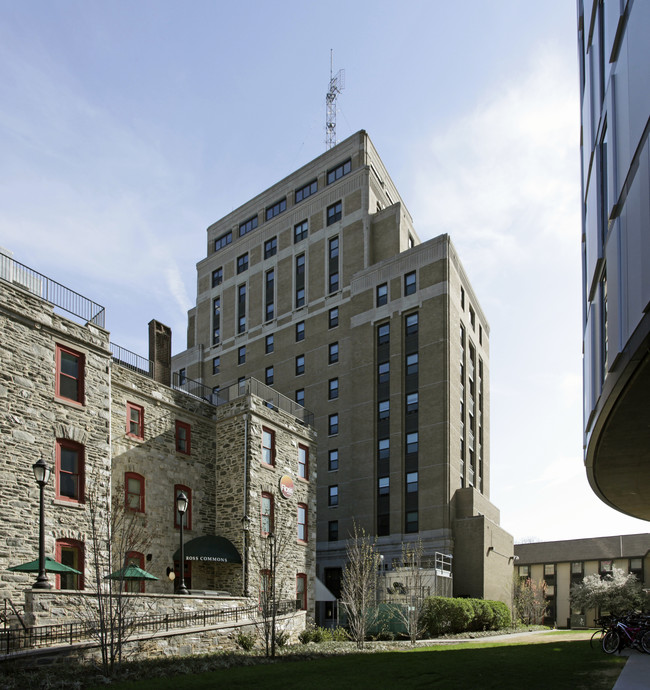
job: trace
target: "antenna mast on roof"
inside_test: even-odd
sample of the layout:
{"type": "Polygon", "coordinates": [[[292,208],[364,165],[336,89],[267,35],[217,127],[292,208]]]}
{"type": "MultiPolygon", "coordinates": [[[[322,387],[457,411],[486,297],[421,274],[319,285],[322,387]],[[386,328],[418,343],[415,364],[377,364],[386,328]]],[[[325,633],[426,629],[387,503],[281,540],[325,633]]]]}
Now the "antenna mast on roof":
{"type": "Polygon", "coordinates": [[[329,89],[326,95],[326,151],[336,145],[336,101],[337,97],[345,87],[345,72],[343,69],[339,70],[335,76],[333,76],[333,51],[331,48],[330,55],[330,76],[329,89]]]}

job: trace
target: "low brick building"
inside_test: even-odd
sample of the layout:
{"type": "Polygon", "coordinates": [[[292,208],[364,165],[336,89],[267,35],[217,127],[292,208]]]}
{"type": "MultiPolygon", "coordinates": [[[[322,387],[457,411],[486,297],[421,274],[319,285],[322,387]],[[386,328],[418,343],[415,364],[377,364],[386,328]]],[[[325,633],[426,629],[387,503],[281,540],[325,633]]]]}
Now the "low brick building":
{"type": "MultiPolygon", "coordinates": [[[[0,529],[0,596],[19,603],[36,576],[7,569],[38,558],[39,492],[31,466],[43,458],[52,472],[44,491],[45,553],[80,571],[81,575],[48,576],[56,589],[95,588],[91,522],[93,500],[100,516],[121,509],[129,523],[139,529],[139,541],[130,548],[113,539],[113,548],[127,551],[116,556],[134,563],[159,579],[128,584],[130,590],[173,594],[174,574],[179,575],[180,516],[174,501],[181,490],[188,496],[188,509],[184,516],[185,584],[192,591],[256,597],[265,584],[269,544],[275,544],[279,596],[296,600],[313,617],[315,565],[315,468],[308,463],[315,454],[315,435],[306,411],[255,380],[246,380],[218,396],[189,380],[170,380],[171,332],[159,322],[150,322],[150,359],[140,358],[110,343],[101,307],[0,253],[0,495],[4,514],[0,529]]],[[[106,551],[106,520],[100,519],[96,531],[100,550],[106,551]]]]}

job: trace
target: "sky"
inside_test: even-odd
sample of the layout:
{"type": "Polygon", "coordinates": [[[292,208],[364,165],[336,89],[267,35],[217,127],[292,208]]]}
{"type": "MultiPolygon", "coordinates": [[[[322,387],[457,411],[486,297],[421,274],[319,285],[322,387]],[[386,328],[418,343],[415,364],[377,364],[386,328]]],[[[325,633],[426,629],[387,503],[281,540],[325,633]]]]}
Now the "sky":
{"type": "Polygon", "coordinates": [[[647,532],[650,524],[620,514],[599,501],[588,486],[582,458],[582,404],[579,107],[575,3],[571,0],[460,0],[401,0],[260,1],[156,0],[0,0],[0,243],[21,262],[105,306],[112,342],[146,357],[148,322],[154,318],[172,327],[174,353],[185,349],[186,314],[196,298],[196,263],[206,255],[206,227],[324,151],[326,100],[332,54],[335,73],[345,69],[345,88],[337,100],[337,141],[364,128],[369,134],[409,210],[421,240],[449,233],[490,324],[491,500],[501,511],[501,524],[519,543],[647,532]]]}

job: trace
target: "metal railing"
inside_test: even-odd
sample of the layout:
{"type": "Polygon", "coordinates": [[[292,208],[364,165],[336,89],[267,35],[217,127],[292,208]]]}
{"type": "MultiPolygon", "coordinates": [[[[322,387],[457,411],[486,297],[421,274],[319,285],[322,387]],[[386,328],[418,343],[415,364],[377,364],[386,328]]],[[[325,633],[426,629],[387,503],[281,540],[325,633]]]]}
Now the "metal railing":
{"type": "MultiPolygon", "coordinates": [[[[249,606],[224,609],[149,615],[133,617],[123,621],[124,640],[147,633],[152,634],[185,628],[206,627],[220,623],[245,621],[258,618],[260,614],[259,606],[255,604],[249,606]]],[[[100,632],[96,621],[81,621],[57,625],[37,626],[25,629],[8,629],[0,632],[0,654],[6,654],[26,649],[44,647],[60,644],[71,644],[91,640],[98,640],[100,632]]],[[[294,600],[278,601],[277,615],[283,615],[296,612],[298,603],[294,600]]]]}
{"type": "Polygon", "coordinates": [[[153,361],[136,354],[114,343],[110,343],[113,362],[119,365],[153,379],[154,364],[153,361]]]}
{"type": "Polygon", "coordinates": [[[5,255],[0,253],[0,279],[4,280],[27,290],[38,297],[88,323],[92,323],[101,328],[105,328],[105,311],[104,307],[74,291],[5,255]]]}
{"type": "Polygon", "coordinates": [[[211,388],[201,383],[183,376],[182,378],[177,371],[172,373],[172,388],[182,391],[194,397],[199,398],[216,406],[216,396],[211,388]]]}
{"type": "Polygon", "coordinates": [[[268,386],[253,378],[249,378],[217,391],[215,404],[218,406],[248,395],[253,395],[263,400],[269,409],[278,409],[289,413],[300,422],[306,425],[313,425],[314,419],[313,413],[294,401],[268,386]]]}

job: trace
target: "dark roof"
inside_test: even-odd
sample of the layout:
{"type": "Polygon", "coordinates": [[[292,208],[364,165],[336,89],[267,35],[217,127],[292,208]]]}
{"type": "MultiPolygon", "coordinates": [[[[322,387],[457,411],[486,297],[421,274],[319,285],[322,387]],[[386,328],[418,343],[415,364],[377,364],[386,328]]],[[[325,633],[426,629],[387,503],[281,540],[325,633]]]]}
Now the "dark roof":
{"type": "Polygon", "coordinates": [[[644,557],[650,550],[650,533],[555,541],[519,544],[515,544],[514,552],[518,559],[517,564],[551,563],[592,560],[604,560],[621,558],[644,557]]]}

